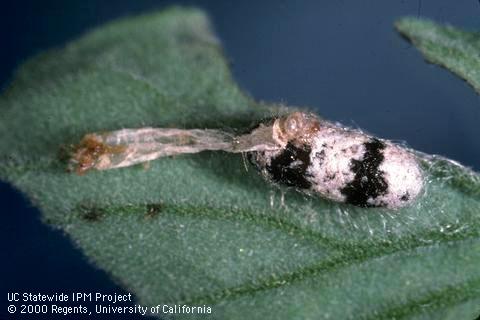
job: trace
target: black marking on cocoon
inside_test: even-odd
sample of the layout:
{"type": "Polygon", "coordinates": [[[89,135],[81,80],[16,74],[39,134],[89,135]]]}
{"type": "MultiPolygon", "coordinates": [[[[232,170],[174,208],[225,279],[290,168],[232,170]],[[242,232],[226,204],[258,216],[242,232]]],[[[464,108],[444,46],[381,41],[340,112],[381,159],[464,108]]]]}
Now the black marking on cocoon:
{"type": "Polygon", "coordinates": [[[276,157],[272,159],[270,165],[266,168],[274,181],[284,184],[288,186],[292,186],[303,189],[309,189],[312,185],[310,181],[307,180],[307,174],[306,172],[310,164],[310,159],[311,147],[306,145],[298,147],[289,142],[283,151],[276,157]]]}
{"type": "Polygon", "coordinates": [[[354,179],[344,187],[341,189],[341,193],[345,195],[347,203],[363,207],[369,207],[376,206],[368,202],[368,199],[374,199],[379,196],[387,193],[388,185],[383,176],[383,172],[379,168],[380,164],[384,161],[383,149],[385,149],[385,144],[378,139],[372,138],[369,142],[365,142],[364,145],[366,151],[362,160],[351,159],[350,168],[355,175],[354,179]]]}

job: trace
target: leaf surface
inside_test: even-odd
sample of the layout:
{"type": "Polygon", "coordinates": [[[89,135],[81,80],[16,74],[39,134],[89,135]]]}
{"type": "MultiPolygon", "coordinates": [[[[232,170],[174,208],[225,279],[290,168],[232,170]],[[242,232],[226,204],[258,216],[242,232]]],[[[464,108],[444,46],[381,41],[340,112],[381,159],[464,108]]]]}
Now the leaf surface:
{"type": "Polygon", "coordinates": [[[406,17],[397,21],[395,24],[397,31],[413,43],[423,54],[426,60],[432,63],[437,64],[447,69],[468,82],[477,92],[480,92],[480,33],[465,31],[449,25],[441,25],[426,19],[411,17],[406,17]]]}

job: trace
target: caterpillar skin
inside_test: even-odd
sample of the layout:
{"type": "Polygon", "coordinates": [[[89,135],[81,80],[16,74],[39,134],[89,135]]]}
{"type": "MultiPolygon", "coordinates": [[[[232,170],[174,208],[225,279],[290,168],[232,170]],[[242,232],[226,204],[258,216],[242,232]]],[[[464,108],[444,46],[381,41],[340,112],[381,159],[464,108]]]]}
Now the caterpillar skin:
{"type": "Polygon", "coordinates": [[[274,121],[273,127],[273,137],[282,148],[270,151],[258,151],[249,153],[249,158],[266,179],[281,184],[292,187],[309,194],[317,194],[325,198],[362,207],[383,207],[395,209],[412,204],[420,194],[423,188],[424,176],[416,157],[406,149],[391,142],[373,137],[356,130],[348,129],[320,119],[313,115],[300,112],[296,112],[274,121]]]}

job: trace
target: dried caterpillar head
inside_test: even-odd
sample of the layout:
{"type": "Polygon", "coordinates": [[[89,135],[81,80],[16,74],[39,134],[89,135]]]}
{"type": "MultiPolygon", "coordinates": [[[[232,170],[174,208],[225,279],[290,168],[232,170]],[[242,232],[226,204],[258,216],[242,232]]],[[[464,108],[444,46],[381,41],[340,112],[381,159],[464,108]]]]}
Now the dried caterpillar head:
{"type": "Polygon", "coordinates": [[[74,171],[80,175],[95,167],[101,168],[103,166],[108,166],[110,162],[109,156],[122,153],[126,150],[126,146],[122,145],[111,146],[102,141],[101,135],[95,134],[86,134],[78,145],[74,146],[73,149],[72,157],[69,164],[69,171],[74,171]]]}
{"type": "Polygon", "coordinates": [[[273,137],[283,146],[290,142],[294,142],[298,144],[307,143],[311,140],[312,136],[320,129],[320,120],[314,115],[301,112],[295,112],[279,118],[274,121],[273,128],[273,137]]]}
{"type": "Polygon", "coordinates": [[[424,178],[416,157],[406,149],[389,142],[375,138],[358,131],[347,129],[319,119],[311,114],[296,112],[274,120],[273,129],[273,138],[282,148],[275,150],[268,150],[252,152],[249,158],[267,179],[277,183],[289,186],[310,194],[314,193],[326,198],[363,207],[378,207],[399,208],[412,203],[422,191],[424,178]]]}

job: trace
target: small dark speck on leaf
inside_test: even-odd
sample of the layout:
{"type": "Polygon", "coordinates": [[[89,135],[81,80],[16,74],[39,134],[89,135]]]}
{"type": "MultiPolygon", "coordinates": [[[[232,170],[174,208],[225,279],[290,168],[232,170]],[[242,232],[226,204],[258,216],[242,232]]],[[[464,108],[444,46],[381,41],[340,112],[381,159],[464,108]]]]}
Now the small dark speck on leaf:
{"type": "Polygon", "coordinates": [[[81,215],[82,219],[88,222],[98,222],[102,220],[105,215],[105,211],[100,208],[96,207],[91,207],[83,206],[82,209],[83,214],[81,215]]]}
{"type": "Polygon", "coordinates": [[[58,160],[62,163],[65,164],[70,160],[71,155],[74,148],[72,145],[61,145],[58,150],[57,155],[58,160]]]}
{"type": "Polygon", "coordinates": [[[155,204],[149,204],[146,206],[146,210],[145,217],[146,218],[150,219],[156,217],[158,214],[162,212],[164,208],[163,204],[157,203],[155,204]]]}

